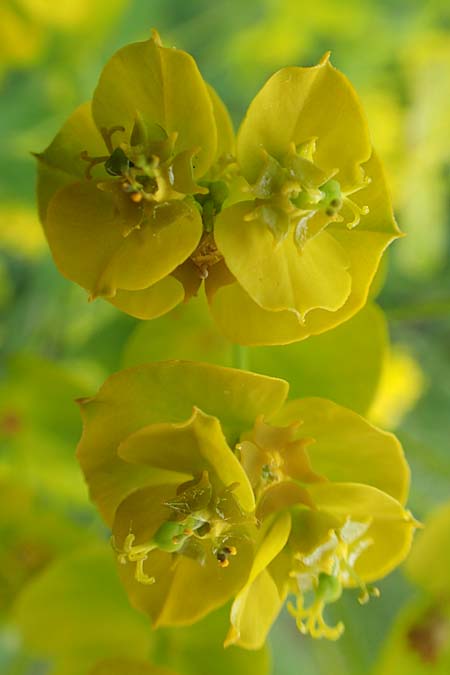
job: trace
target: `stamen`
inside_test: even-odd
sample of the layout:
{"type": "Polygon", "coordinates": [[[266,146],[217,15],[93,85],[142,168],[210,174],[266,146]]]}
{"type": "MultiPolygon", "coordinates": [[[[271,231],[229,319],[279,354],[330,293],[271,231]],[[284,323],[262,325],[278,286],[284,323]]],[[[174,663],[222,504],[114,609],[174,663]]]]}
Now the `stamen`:
{"type": "Polygon", "coordinates": [[[310,607],[305,609],[300,598],[296,608],[292,603],[288,603],[287,608],[290,613],[296,620],[296,625],[299,631],[304,635],[309,634],[315,639],[326,638],[335,641],[341,636],[344,630],[344,625],[341,621],[334,627],[328,625],[324,620],[323,613],[326,603],[322,600],[316,599],[310,607]]]}
{"type": "Polygon", "coordinates": [[[344,197],[344,204],[348,205],[354,216],[353,220],[347,224],[347,229],[352,229],[358,225],[361,219],[361,216],[366,216],[369,212],[369,207],[366,205],[360,207],[353,201],[347,197],[344,197]]]}
{"type": "Polygon", "coordinates": [[[215,555],[220,567],[224,568],[229,567],[230,563],[229,556],[237,556],[237,548],[231,544],[223,546],[215,552],[215,555]]]}
{"type": "Polygon", "coordinates": [[[151,576],[151,577],[147,575],[144,571],[143,567],[144,563],[147,558],[141,558],[137,561],[136,565],[135,574],[135,579],[140,583],[146,585],[152,585],[156,582],[155,577],[151,576]]]}
{"type": "Polygon", "coordinates": [[[134,546],[135,535],[130,532],[125,539],[122,549],[117,549],[114,538],[112,538],[112,545],[117,554],[118,563],[125,566],[128,562],[132,562],[136,563],[135,570],[135,579],[140,583],[147,585],[151,585],[155,583],[155,578],[146,574],[144,570],[144,563],[147,559],[150,552],[156,548],[156,546],[153,542],[148,544],[134,546]]]}

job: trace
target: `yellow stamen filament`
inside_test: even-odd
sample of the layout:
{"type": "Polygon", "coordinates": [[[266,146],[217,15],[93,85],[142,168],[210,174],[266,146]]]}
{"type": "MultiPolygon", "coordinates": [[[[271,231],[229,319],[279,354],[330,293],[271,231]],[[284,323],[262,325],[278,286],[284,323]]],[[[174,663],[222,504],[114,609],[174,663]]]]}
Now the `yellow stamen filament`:
{"type": "Polygon", "coordinates": [[[152,585],[156,582],[155,577],[151,576],[151,577],[147,575],[144,571],[143,567],[146,557],[145,558],[141,558],[137,560],[136,564],[135,575],[135,579],[140,583],[146,585],[152,585]]]}
{"type": "Polygon", "coordinates": [[[344,202],[350,209],[354,217],[352,221],[347,224],[347,229],[352,229],[358,225],[361,219],[361,216],[366,216],[369,212],[369,207],[366,205],[360,207],[360,206],[347,197],[344,197],[344,202]]]}
{"type": "Polygon", "coordinates": [[[135,535],[130,532],[125,539],[122,549],[116,549],[114,538],[112,541],[113,547],[117,554],[117,557],[119,564],[125,565],[129,562],[135,562],[135,580],[145,585],[151,585],[155,583],[155,578],[146,574],[144,570],[144,563],[147,559],[150,552],[157,547],[153,544],[134,545],[135,535]]]}
{"type": "Polygon", "coordinates": [[[302,599],[297,599],[297,608],[292,603],[288,603],[288,610],[295,619],[298,630],[303,634],[309,634],[315,639],[326,638],[335,641],[341,636],[344,630],[344,625],[341,621],[334,627],[329,626],[325,621],[323,617],[323,613],[326,603],[324,599],[317,597],[312,604],[308,608],[304,608],[302,599]]]}

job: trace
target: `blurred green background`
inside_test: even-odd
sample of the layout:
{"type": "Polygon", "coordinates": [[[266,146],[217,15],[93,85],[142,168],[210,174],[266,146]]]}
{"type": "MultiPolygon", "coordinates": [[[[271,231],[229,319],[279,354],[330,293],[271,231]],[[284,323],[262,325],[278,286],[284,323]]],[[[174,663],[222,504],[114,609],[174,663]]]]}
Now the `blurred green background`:
{"type": "MultiPolygon", "coordinates": [[[[374,142],[387,167],[398,223],[407,236],[392,246],[377,301],[385,313],[392,346],[388,346],[385,319],[373,307],[328,335],[288,348],[252,350],[250,367],[293,379],[293,394],[322,394],[370,415],[374,421],[399,433],[412,468],[411,509],[422,520],[450,497],[450,197],[449,129],[450,107],[450,6],[440,0],[316,0],[310,3],[297,0],[195,0],[2,0],[0,4],[0,307],[0,538],[0,672],[10,675],[84,674],[74,644],[69,658],[62,647],[64,624],[50,609],[41,620],[46,632],[54,630],[54,648],[43,648],[36,631],[24,625],[23,616],[34,612],[32,585],[60,558],[108,537],[89,505],[73,453],[81,428],[73,398],[91,393],[114,370],[143,360],[181,356],[229,363],[230,350],[206,319],[200,303],[171,318],[143,325],[105,303],[87,304],[85,293],[59,276],[51,260],[35,214],[34,161],[30,152],[43,150],[75,106],[89,98],[105,60],[121,45],[148,37],[154,26],[166,43],[193,53],[205,78],[215,87],[231,110],[236,129],[251,99],[269,75],[284,65],[313,65],[330,49],[333,63],[349,77],[364,103],[374,142]],[[185,332],[182,344],[168,339],[181,324],[185,332]]],[[[449,673],[450,630],[448,605],[438,631],[447,636],[435,660],[426,659],[411,647],[415,662],[402,655],[408,623],[433,606],[433,593],[397,572],[381,583],[382,597],[362,609],[351,592],[334,609],[348,627],[339,643],[315,642],[296,633],[294,621],[283,615],[271,633],[274,675],[294,674],[449,673]]],[[[450,549],[449,527],[442,529],[435,557],[430,556],[429,573],[433,578],[433,561],[450,549]]],[[[71,636],[86,629],[90,607],[72,619],[71,636]]],[[[442,597],[450,597],[450,571],[441,566],[442,597]]],[[[193,658],[185,673],[203,673],[193,658]]],[[[264,672],[262,662],[255,661],[246,672],[264,672]]],[[[98,654],[106,657],[113,638],[98,654]]],[[[239,659],[221,667],[239,668],[239,659]]],[[[140,656],[151,648],[140,643],[140,656]]]]}

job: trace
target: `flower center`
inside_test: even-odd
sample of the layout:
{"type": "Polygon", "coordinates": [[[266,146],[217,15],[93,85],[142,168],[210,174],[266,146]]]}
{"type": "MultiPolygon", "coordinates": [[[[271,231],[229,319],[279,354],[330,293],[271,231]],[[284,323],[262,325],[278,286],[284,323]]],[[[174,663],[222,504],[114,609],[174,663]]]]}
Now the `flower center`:
{"type": "Polygon", "coordinates": [[[232,514],[237,511],[242,516],[232,492],[236,486],[232,484],[216,495],[209,480],[208,472],[204,471],[200,478],[180,486],[177,495],[163,504],[172,511],[168,519],[160,525],[149,541],[142,544],[135,544],[135,534],[130,531],[126,537],[121,548],[117,548],[113,539],[112,543],[117,555],[118,562],[124,565],[131,563],[135,564],[135,580],[145,585],[155,584],[155,577],[148,575],[144,569],[144,564],[152,552],[157,550],[172,554],[187,555],[196,559],[200,564],[204,564],[208,550],[212,553],[220,567],[225,568],[230,565],[230,559],[238,554],[238,549],[232,541],[232,514]]]}
{"type": "Polygon", "coordinates": [[[208,193],[208,189],[194,182],[192,164],[197,148],[177,152],[175,147],[178,136],[177,132],[168,134],[157,124],[149,125],[138,115],[129,140],[114,146],[112,138],[115,133],[126,131],[120,126],[100,130],[109,154],[104,156],[92,157],[84,150],[80,157],[87,162],[86,179],[92,179],[91,172],[94,166],[102,164],[109,175],[117,178],[123,192],[136,204],[152,204],[184,199],[188,195],[208,193]]]}
{"type": "Polygon", "coordinates": [[[257,218],[263,221],[271,231],[277,243],[281,241],[293,230],[296,244],[301,249],[308,240],[323,230],[331,223],[345,222],[350,230],[358,224],[362,216],[368,214],[368,206],[360,206],[350,199],[350,195],[367,186],[370,181],[366,179],[360,184],[343,191],[339,182],[335,177],[339,170],[325,172],[314,163],[315,139],[297,146],[293,142],[286,156],[279,161],[264,151],[264,163],[258,179],[250,188],[255,198],[256,207],[245,217],[248,222],[257,218]]]}
{"type": "Polygon", "coordinates": [[[368,585],[359,577],[354,568],[355,562],[364,550],[374,542],[368,537],[364,537],[371,523],[359,523],[348,518],[345,524],[339,529],[330,531],[328,539],[307,555],[300,553],[294,553],[294,564],[289,576],[296,582],[292,589],[296,597],[296,604],[288,603],[288,610],[295,617],[297,626],[301,633],[317,638],[325,637],[332,640],[338,639],[344,630],[344,625],[341,621],[334,627],[328,625],[323,616],[326,605],[333,603],[340,598],[343,588],[349,585],[360,587],[359,603],[365,604],[371,596],[379,597],[378,589],[368,585]],[[313,597],[311,603],[305,607],[305,599],[308,595],[313,597]]]}

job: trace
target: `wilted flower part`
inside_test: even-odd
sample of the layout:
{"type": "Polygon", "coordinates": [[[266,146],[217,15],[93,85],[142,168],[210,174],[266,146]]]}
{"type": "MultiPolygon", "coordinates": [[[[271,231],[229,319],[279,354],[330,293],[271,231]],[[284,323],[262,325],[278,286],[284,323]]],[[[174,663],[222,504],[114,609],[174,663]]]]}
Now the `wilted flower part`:
{"type": "Polygon", "coordinates": [[[361,603],[377,592],[370,585],[401,562],[409,550],[415,521],[403,506],[408,490],[408,470],[399,442],[391,435],[380,431],[354,413],[326,400],[312,398],[286,402],[287,384],[281,380],[225,368],[185,362],[166,362],[123,371],[109,379],[94,398],[83,401],[84,433],[77,452],[93,497],[111,528],[120,574],[132,603],[150,616],[155,626],[191,623],[233,598],[230,630],[225,642],[255,649],[263,644],[271,625],[289,594],[296,600],[289,605],[301,632],[336,640],[344,627],[327,625],[324,615],[327,605],[336,600],[345,588],[359,588],[361,603]]]}

